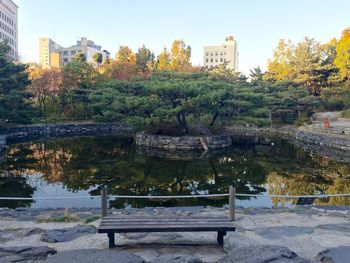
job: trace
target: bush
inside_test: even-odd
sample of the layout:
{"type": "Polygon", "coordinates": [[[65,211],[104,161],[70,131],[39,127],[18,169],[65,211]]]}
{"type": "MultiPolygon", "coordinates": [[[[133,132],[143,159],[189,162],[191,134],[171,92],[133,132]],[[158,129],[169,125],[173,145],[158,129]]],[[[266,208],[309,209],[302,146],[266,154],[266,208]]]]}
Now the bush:
{"type": "Polygon", "coordinates": [[[296,120],[295,121],[295,125],[300,126],[304,125],[305,124],[311,124],[311,120],[310,117],[309,117],[305,114],[300,114],[296,120]]]}
{"type": "Polygon", "coordinates": [[[350,118],[350,108],[347,109],[342,111],[342,117],[346,118],[350,118]]]}

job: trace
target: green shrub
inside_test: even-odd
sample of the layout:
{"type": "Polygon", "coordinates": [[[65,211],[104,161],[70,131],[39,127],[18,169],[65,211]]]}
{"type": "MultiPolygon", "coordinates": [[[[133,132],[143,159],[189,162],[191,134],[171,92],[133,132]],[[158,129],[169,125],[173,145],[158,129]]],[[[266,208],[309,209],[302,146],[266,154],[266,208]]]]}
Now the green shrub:
{"type": "Polygon", "coordinates": [[[347,109],[342,111],[342,117],[346,118],[350,118],[350,108],[347,109]]]}
{"type": "Polygon", "coordinates": [[[294,124],[298,126],[301,126],[305,124],[311,124],[311,120],[310,117],[309,117],[305,114],[300,114],[297,119],[296,119],[294,124]]]}

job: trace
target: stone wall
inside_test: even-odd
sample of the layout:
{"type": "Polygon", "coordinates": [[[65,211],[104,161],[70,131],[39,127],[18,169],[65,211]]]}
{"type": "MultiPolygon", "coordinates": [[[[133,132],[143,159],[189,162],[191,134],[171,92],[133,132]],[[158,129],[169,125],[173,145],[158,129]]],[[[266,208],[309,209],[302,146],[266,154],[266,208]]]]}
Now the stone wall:
{"type": "Polygon", "coordinates": [[[258,128],[260,127],[250,127],[240,126],[236,125],[238,126],[233,126],[227,127],[224,129],[224,133],[233,137],[233,141],[235,144],[235,140],[234,136],[240,136],[242,137],[237,139],[238,141],[245,137],[258,137],[260,141],[263,139],[275,138],[276,137],[284,139],[289,139],[291,140],[295,138],[295,135],[297,131],[297,127],[296,129],[295,126],[289,125],[264,127],[258,128]]]}
{"type": "Polygon", "coordinates": [[[6,137],[4,135],[0,135],[0,160],[3,159],[4,155],[4,153],[6,145],[6,137]]]}
{"type": "Polygon", "coordinates": [[[340,161],[350,162],[350,136],[346,134],[341,134],[328,131],[330,130],[325,131],[321,130],[317,131],[306,127],[297,128],[292,126],[276,126],[260,128],[253,127],[233,126],[225,129],[225,133],[231,136],[234,144],[253,144],[255,143],[260,144],[269,143],[269,139],[280,138],[286,139],[296,143],[306,151],[313,152],[322,156],[327,156],[340,161]]]}
{"type": "Polygon", "coordinates": [[[125,134],[132,135],[133,131],[131,127],[127,125],[119,123],[95,123],[91,124],[50,124],[26,125],[13,127],[5,129],[0,129],[0,134],[5,135],[7,143],[13,143],[45,138],[65,137],[84,136],[104,135],[115,134],[125,134]]]}
{"type": "Polygon", "coordinates": [[[305,130],[298,130],[295,136],[296,141],[298,142],[302,142],[303,144],[318,145],[325,148],[330,148],[343,151],[350,151],[350,136],[348,136],[344,135],[344,136],[327,133],[318,132],[305,130]]]}
{"type": "Polygon", "coordinates": [[[169,150],[197,150],[195,149],[202,150],[206,147],[201,143],[201,138],[208,149],[219,149],[227,147],[232,144],[232,140],[230,136],[223,135],[209,136],[200,136],[202,137],[194,136],[184,136],[178,137],[172,136],[152,135],[141,132],[136,135],[136,145],[146,147],[157,148],[161,148],[169,150]]]}

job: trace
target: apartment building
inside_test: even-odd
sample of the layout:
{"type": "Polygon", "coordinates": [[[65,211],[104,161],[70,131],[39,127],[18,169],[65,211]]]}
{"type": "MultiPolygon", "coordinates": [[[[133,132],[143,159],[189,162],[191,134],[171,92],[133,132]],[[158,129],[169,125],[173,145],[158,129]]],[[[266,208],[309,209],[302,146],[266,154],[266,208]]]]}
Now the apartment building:
{"type": "Polygon", "coordinates": [[[6,41],[11,48],[9,53],[9,57],[15,61],[18,57],[18,7],[13,1],[9,0],[0,0],[0,41],[6,41]]]}
{"type": "Polygon", "coordinates": [[[67,63],[75,60],[77,53],[83,53],[86,57],[86,61],[94,66],[98,66],[97,65],[93,58],[95,53],[101,53],[104,60],[111,54],[107,51],[102,49],[101,45],[96,45],[92,40],[88,40],[86,37],[82,37],[81,39],[77,41],[77,44],[69,47],[63,47],[59,45],[52,40],[48,38],[40,38],[39,43],[40,64],[43,68],[47,68],[54,67],[58,68],[63,66],[67,63]]]}
{"type": "Polygon", "coordinates": [[[39,41],[39,63],[42,67],[42,68],[59,67],[60,64],[59,57],[57,59],[57,57],[54,52],[55,52],[60,49],[62,49],[62,47],[51,39],[49,38],[40,38],[39,41]]]}
{"type": "Polygon", "coordinates": [[[233,36],[228,36],[225,40],[224,44],[216,46],[205,46],[204,48],[204,52],[203,56],[204,66],[210,68],[218,66],[224,64],[226,64],[226,68],[231,69],[229,70],[237,71],[238,69],[238,60],[237,45],[236,41],[233,36]]]}

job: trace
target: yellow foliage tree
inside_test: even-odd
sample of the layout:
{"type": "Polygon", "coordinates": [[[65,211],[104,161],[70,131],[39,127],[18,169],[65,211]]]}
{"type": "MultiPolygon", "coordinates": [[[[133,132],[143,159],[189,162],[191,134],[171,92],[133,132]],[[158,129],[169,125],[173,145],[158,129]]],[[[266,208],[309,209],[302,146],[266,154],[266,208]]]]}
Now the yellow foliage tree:
{"type": "Polygon", "coordinates": [[[130,64],[135,65],[136,63],[136,57],[132,50],[127,46],[120,46],[120,47],[116,55],[116,62],[119,63],[126,64],[130,64]]]}
{"type": "Polygon", "coordinates": [[[175,70],[176,71],[184,71],[184,68],[188,68],[190,64],[191,50],[190,46],[186,45],[184,41],[182,40],[175,40],[172,45],[171,52],[171,60],[170,65],[171,63],[171,69],[175,70]]]}
{"type": "Polygon", "coordinates": [[[274,51],[274,53],[273,58],[268,61],[268,70],[264,77],[265,80],[287,80],[291,78],[292,70],[291,63],[290,65],[290,60],[292,56],[293,50],[293,45],[291,41],[289,40],[286,42],[285,40],[281,39],[278,44],[277,48],[274,51]]]}
{"type": "Polygon", "coordinates": [[[338,68],[341,78],[346,79],[350,79],[350,27],[344,30],[341,37],[336,46],[336,57],[334,61],[335,66],[338,68]]]}
{"type": "Polygon", "coordinates": [[[157,69],[160,70],[167,70],[171,69],[170,63],[171,61],[171,55],[168,51],[166,47],[165,46],[163,50],[157,57],[157,69]]]}

